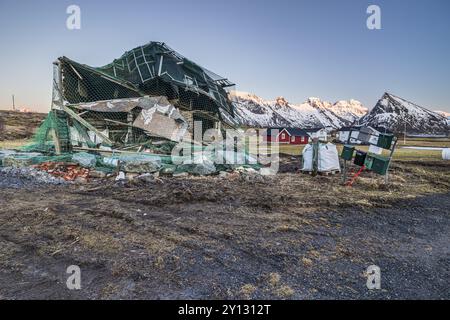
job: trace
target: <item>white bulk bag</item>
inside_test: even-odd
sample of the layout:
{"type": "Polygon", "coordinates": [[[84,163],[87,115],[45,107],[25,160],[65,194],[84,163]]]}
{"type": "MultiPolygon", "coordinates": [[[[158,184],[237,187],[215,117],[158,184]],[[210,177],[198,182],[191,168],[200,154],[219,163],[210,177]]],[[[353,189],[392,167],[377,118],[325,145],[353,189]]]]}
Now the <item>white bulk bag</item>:
{"type": "MultiPolygon", "coordinates": [[[[319,143],[318,162],[318,171],[321,172],[336,170],[340,171],[340,166],[338,153],[337,149],[335,145],[331,143],[319,143]]],[[[303,150],[303,166],[302,171],[313,171],[313,148],[312,144],[307,144],[303,150]]]]}
{"type": "Polygon", "coordinates": [[[319,168],[318,168],[320,172],[324,171],[339,170],[340,172],[340,166],[338,153],[337,149],[335,145],[331,143],[326,143],[328,144],[320,144],[319,149],[319,168]]]}
{"type": "Polygon", "coordinates": [[[313,156],[313,148],[312,144],[307,144],[304,148],[302,154],[303,163],[303,167],[302,170],[305,171],[312,171],[313,169],[313,162],[312,164],[313,156]]]}
{"type": "Polygon", "coordinates": [[[442,158],[445,160],[450,160],[450,148],[446,148],[442,150],[442,158]]]}

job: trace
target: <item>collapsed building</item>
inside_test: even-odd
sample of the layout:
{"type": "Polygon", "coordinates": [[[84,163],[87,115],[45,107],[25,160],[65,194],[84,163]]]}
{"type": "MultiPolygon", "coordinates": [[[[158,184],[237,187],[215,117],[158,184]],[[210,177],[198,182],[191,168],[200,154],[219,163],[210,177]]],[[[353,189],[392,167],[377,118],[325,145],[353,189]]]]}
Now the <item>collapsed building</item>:
{"type": "Polygon", "coordinates": [[[120,180],[137,178],[151,179],[161,175],[196,175],[225,174],[229,171],[254,172],[262,167],[242,143],[238,144],[234,136],[229,146],[227,140],[222,139],[224,130],[238,126],[234,118],[234,106],[229,98],[229,91],[234,84],[177,53],[162,42],[151,42],[127,52],[111,63],[102,67],[92,67],[61,56],[54,64],[52,105],[49,114],[37,131],[33,142],[17,151],[0,152],[0,166],[15,168],[31,166],[40,171],[45,171],[54,177],[69,181],[108,176],[120,180]],[[213,134],[203,134],[210,129],[214,129],[213,134]]]}
{"type": "Polygon", "coordinates": [[[127,52],[111,63],[102,67],[93,67],[76,62],[66,57],[59,58],[54,64],[52,107],[48,118],[38,133],[37,142],[41,142],[40,151],[51,147],[55,148],[56,153],[67,152],[77,148],[86,149],[106,149],[139,151],[156,137],[178,142],[191,135],[195,122],[201,122],[203,131],[213,128],[220,130],[233,126],[234,109],[227,92],[234,84],[228,80],[202,67],[171,49],[166,44],[159,42],[151,42],[127,52]]]}

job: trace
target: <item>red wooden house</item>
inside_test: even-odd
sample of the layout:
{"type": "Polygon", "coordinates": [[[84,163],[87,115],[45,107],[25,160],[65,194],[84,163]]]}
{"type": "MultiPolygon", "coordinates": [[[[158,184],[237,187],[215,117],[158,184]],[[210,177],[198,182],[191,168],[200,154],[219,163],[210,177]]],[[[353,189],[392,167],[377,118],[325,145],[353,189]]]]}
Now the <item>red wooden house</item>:
{"type": "Polygon", "coordinates": [[[305,130],[297,128],[268,128],[267,131],[267,136],[266,142],[277,142],[281,144],[289,144],[296,145],[307,144],[309,140],[309,135],[305,130]]]}

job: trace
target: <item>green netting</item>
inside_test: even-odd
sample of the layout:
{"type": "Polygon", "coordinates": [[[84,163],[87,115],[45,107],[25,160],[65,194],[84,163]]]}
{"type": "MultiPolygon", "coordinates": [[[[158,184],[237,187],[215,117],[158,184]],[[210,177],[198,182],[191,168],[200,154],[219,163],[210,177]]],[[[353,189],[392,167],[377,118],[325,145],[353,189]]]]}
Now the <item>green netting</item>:
{"type": "MultiPolygon", "coordinates": [[[[163,135],[156,135],[145,127],[135,125],[139,121],[152,121],[152,117],[143,115],[155,106],[164,110],[169,105],[171,118],[176,123],[183,123],[186,131],[186,122],[192,127],[197,120],[201,123],[203,133],[208,129],[216,128],[220,130],[222,117],[225,113],[229,116],[234,115],[233,107],[226,90],[232,83],[178,54],[163,43],[153,42],[133,49],[104,67],[96,68],[81,64],[64,57],[58,59],[54,67],[54,85],[52,110],[34,136],[33,142],[21,149],[25,151],[41,152],[41,156],[33,156],[32,163],[53,162],[68,162],[76,160],[83,165],[84,160],[99,170],[110,171],[121,163],[159,162],[164,170],[199,170],[195,158],[205,159],[205,168],[216,160],[217,156],[214,152],[200,145],[188,142],[185,151],[191,151],[172,157],[171,152],[177,143],[169,140],[180,141],[163,135]],[[72,153],[89,150],[90,154],[72,153]],[[153,101],[151,106],[144,104],[151,100],[153,101]]],[[[175,132],[170,123],[161,118],[156,117],[155,124],[158,133],[162,131],[175,132]]],[[[231,165],[226,164],[217,166],[223,169],[242,164],[231,165]]],[[[249,156],[246,150],[243,157],[248,160],[249,156]]]]}
{"type": "Polygon", "coordinates": [[[53,130],[57,130],[59,122],[56,119],[55,113],[51,111],[40,127],[38,129],[32,140],[34,140],[31,143],[26,145],[21,148],[22,151],[33,152],[50,152],[54,151],[54,142],[50,132],[53,130]]]}
{"type": "Polygon", "coordinates": [[[62,154],[64,155],[52,156],[37,156],[32,158],[32,163],[35,164],[39,164],[47,162],[71,162],[72,160],[72,154],[62,154]]]}
{"type": "MultiPolygon", "coordinates": [[[[59,58],[54,71],[54,82],[53,105],[62,110],[67,107],[99,131],[104,133],[114,143],[115,148],[146,143],[149,139],[141,129],[129,126],[139,115],[139,108],[121,112],[106,110],[99,112],[85,106],[97,102],[140,98],[145,96],[156,97],[165,97],[172,105],[190,114],[182,114],[191,129],[196,121],[201,122],[203,133],[208,129],[216,128],[217,124],[227,119],[233,118],[234,108],[228,96],[228,89],[234,85],[226,79],[211,72],[179,54],[163,43],[157,42],[151,42],[145,45],[132,49],[106,66],[97,68],[82,64],[65,57],[59,58]]],[[[92,130],[87,130],[82,120],[79,124],[72,115],[69,120],[69,133],[72,138],[75,129],[75,136],[82,136],[81,143],[76,142],[75,146],[85,145],[90,148],[99,147],[98,135],[93,136],[92,130]]]]}
{"type": "MultiPolygon", "coordinates": [[[[87,153],[83,152],[77,153],[68,153],[60,155],[45,155],[35,152],[14,152],[5,155],[0,162],[0,166],[2,165],[10,167],[22,167],[49,162],[61,162],[69,164],[75,163],[85,168],[106,173],[111,173],[119,171],[124,171],[128,173],[139,173],[158,172],[163,175],[171,175],[185,172],[196,175],[205,175],[216,174],[221,171],[225,171],[242,168],[251,168],[257,170],[262,167],[258,164],[228,164],[230,163],[219,164],[215,163],[217,159],[217,154],[213,151],[209,152],[198,152],[193,155],[183,156],[178,156],[147,154],[118,154],[106,155],[87,153]]],[[[245,157],[247,163],[248,157],[243,151],[240,155],[245,157]]]]}
{"type": "Polygon", "coordinates": [[[151,42],[146,45],[134,48],[104,67],[95,68],[80,64],[64,57],[60,59],[65,76],[63,81],[65,89],[64,95],[68,102],[72,104],[112,99],[136,97],[144,95],[165,96],[170,100],[177,99],[179,104],[189,109],[207,110],[219,113],[217,109],[222,108],[232,115],[234,114],[233,106],[228,97],[226,89],[235,85],[226,79],[202,67],[171,49],[166,44],[159,42],[151,42]]]}

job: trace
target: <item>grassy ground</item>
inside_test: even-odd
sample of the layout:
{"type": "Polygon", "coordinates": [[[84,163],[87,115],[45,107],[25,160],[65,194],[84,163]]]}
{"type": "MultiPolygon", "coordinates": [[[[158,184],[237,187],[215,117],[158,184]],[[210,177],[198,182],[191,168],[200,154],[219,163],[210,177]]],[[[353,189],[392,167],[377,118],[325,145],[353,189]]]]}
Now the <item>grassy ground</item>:
{"type": "Polygon", "coordinates": [[[33,136],[34,133],[39,126],[48,114],[40,113],[25,113],[12,111],[0,110],[0,142],[4,141],[28,139],[33,136]]]}
{"type": "MultiPolygon", "coordinates": [[[[429,299],[448,298],[448,274],[450,222],[448,207],[450,199],[450,162],[441,160],[439,151],[397,149],[390,172],[390,185],[384,185],[382,177],[365,171],[351,188],[342,186],[340,175],[312,176],[299,173],[300,160],[298,156],[282,156],[281,173],[270,177],[233,174],[226,178],[212,177],[161,178],[148,183],[133,181],[120,186],[109,180],[94,181],[86,185],[51,186],[31,184],[30,180],[0,175],[0,298],[19,299],[29,298],[40,299],[143,299],[301,299],[416,298],[429,299]],[[367,291],[364,271],[372,263],[382,268],[382,290],[367,291]],[[80,265],[82,272],[82,290],[68,290],[65,285],[68,265],[80,265]]],[[[410,139],[406,145],[427,146],[449,146],[449,140],[410,139]]],[[[279,152],[290,155],[300,155],[303,147],[282,145],[279,152]]],[[[0,148],[16,148],[28,140],[14,140],[0,143],[0,148]]]]}
{"type": "MultiPolygon", "coordinates": [[[[394,153],[394,160],[415,161],[420,161],[429,160],[438,161],[442,160],[442,151],[438,150],[425,150],[403,149],[399,146],[394,153]]],[[[0,149],[13,149],[18,148],[27,144],[32,141],[29,139],[20,139],[18,140],[14,140],[0,141],[0,149]]],[[[293,155],[301,155],[303,150],[304,146],[280,145],[279,148],[279,152],[284,154],[293,155]]],[[[442,147],[446,146],[450,146],[448,141],[441,141],[440,143],[442,147]]],[[[420,145],[421,141],[416,141],[415,146],[430,146],[425,142],[424,144],[420,145]]],[[[358,146],[357,149],[367,151],[369,146],[358,146]]],[[[337,146],[339,153],[342,149],[342,144],[337,146]]]]}
{"type": "MultiPolygon", "coordinates": [[[[399,143],[394,153],[394,160],[416,161],[429,160],[434,160],[438,161],[442,160],[442,151],[438,150],[425,150],[405,149],[401,148],[403,144],[399,143]]],[[[416,139],[416,140],[410,142],[408,141],[406,145],[409,146],[417,146],[428,147],[432,146],[437,147],[450,147],[450,139],[437,139],[438,141],[431,142],[427,140],[416,139]]],[[[302,153],[304,146],[284,145],[279,145],[279,152],[282,153],[292,155],[299,155],[302,153]]],[[[368,146],[356,146],[356,150],[357,149],[364,151],[368,151],[368,146]]],[[[337,145],[338,150],[340,153],[342,149],[342,145],[337,145]]]]}
{"type": "Polygon", "coordinates": [[[450,138],[406,138],[405,142],[403,138],[399,138],[398,142],[398,146],[413,146],[434,147],[445,147],[450,148],[450,138]]]}
{"type": "Polygon", "coordinates": [[[0,149],[14,149],[19,148],[31,142],[33,140],[29,139],[20,139],[18,140],[10,140],[0,141],[0,149]]]}
{"type": "Polygon", "coordinates": [[[226,178],[210,177],[162,178],[149,183],[130,182],[122,186],[105,180],[88,185],[50,186],[17,185],[0,174],[0,226],[0,297],[15,299],[28,298],[51,299],[133,299],[343,299],[448,298],[448,273],[450,218],[447,212],[450,199],[450,163],[441,161],[397,161],[392,164],[390,185],[385,187],[381,177],[366,171],[351,188],[341,186],[339,175],[313,177],[294,170],[300,163],[299,157],[282,156],[282,173],[269,177],[233,174],[226,178]],[[367,291],[365,272],[368,265],[379,265],[382,271],[382,290],[367,291]],[[65,286],[67,277],[66,268],[74,263],[82,269],[82,290],[68,290],[65,286]]]}

